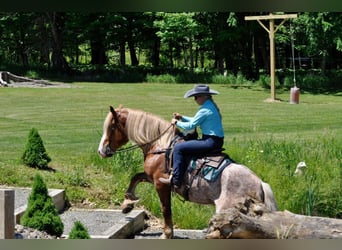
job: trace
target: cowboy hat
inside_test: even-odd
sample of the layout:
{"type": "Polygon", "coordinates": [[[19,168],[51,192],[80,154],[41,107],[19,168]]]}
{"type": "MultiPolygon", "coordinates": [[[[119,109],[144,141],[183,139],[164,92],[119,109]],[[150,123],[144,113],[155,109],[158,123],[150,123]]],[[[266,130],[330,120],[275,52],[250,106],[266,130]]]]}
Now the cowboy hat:
{"type": "Polygon", "coordinates": [[[214,90],[210,89],[208,85],[202,84],[197,84],[193,89],[189,90],[185,93],[184,98],[188,98],[193,96],[202,95],[214,95],[219,94],[219,92],[214,90]]]}

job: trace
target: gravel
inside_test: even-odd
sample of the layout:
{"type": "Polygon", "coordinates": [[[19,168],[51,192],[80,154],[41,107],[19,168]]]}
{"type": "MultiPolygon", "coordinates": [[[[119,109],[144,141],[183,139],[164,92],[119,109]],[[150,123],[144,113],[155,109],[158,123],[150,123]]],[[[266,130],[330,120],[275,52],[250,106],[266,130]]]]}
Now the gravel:
{"type": "Polygon", "coordinates": [[[17,239],[57,239],[57,237],[55,236],[49,235],[48,233],[27,227],[17,224],[15,227],[15,233],[14,238],[17,239]]]}

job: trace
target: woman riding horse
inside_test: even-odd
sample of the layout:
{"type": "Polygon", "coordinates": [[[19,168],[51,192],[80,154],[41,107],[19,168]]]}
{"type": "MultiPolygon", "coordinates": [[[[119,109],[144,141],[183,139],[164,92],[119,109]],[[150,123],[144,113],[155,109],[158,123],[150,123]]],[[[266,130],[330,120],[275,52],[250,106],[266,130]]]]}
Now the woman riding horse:
{"type": "MultiPolygon", "coordinates": [[[[145,181],[153,184],[158,194],[164,219],[164,226],[162,238],[173,238],[173,225],[171,203],[171,194],[172,190],[170,185],[162,183],[159,179],[162,177],[168,177],[166,165],[167,165],[166,156],[170,144],[175,136],[175,132],[172,128],[170,122],[150,113],[140,110],[125,108],[120,105],[117,109],[110,107],[110,111],[106,116],[103,127],[103,132],[98,149],[100,156],[105,158],[113,156],[124,145],[130,140],[135,144],[130,147],[123,149],[125,151],[139,147],[142,151],[144,156],[144,171],[136,174],[132,177],[125,195],[122,211],[126,213],[132,210],[138,199],[135,195],[135,190],[138,184],[145,181]]],[[[213,204],[216,208],[216,213],[221,213],[237,205],[245,202],[246,198],[251,197],[265,204],[268,209],[272,211],[277,210],[277,206],[275,200],[272,190],[268,184],[264,182],[248,168],[244,165],[233,162],[223,169],[219,176],[213,180],[208,181],[200,177],[192,179],[188,171],[184,176],[185,181],[180,189],[174,189],[178,194],[183,195],[182,188],[185,189],[185,184],[192,180],[187,193],[187,201],[203,204],[213,204]]],[[[197,90],[202,90],[207,97],[207,104],[214,105],[210,99],[210,95],[218,93],[204,87],[197,86],[197,90]]],[[[194,94],[188,92],[189,96],[194,94]]],[[[204,134],[206,130],[202,127],[204,134]]],[[[178,121],[179,125],[183,121],[178,121]]]]}
{"type": "Polygon", "coordinates": [[[202,132],[202,139],[190,140],[178,143],[175,145],[173,153],[173,173],[167,178],[158,178],[163,183],[172,185],[177,189],[181,186],[184,174],[187,168],[186,157],[193,154],[204,154],[214,150],[222,148],[224,140],[224,133],[220,111],[216,104],[212,99],[212,95],[220,94],[217,91],[210,89],[208,85],[199,84],[185,93],[184,98],[194,97],[194,99],[200,107],[194,117],[189,117],[175,113],[171,123],[177,127],[184,130],[192,130],[199,126],[202,132]]]}

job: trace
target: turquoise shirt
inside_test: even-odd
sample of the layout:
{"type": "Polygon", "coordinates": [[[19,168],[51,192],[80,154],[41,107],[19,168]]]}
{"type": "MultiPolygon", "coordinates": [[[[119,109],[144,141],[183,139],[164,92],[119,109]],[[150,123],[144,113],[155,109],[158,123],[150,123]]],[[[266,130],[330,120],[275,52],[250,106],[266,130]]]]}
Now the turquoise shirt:
{"type": "Polygon", "coordinates": [[[200,106],[197,112],[194,117],[182,116],[181,121],[177,121],[176,126],[179,128],[186,130],[191,130],[199,126],[202,132],[202,134],[207,135],[222,137],[224,137],[224,133],[221,119],[220,114],[212,100],[209,99],[204,102],[204,104],[200,106]]]}

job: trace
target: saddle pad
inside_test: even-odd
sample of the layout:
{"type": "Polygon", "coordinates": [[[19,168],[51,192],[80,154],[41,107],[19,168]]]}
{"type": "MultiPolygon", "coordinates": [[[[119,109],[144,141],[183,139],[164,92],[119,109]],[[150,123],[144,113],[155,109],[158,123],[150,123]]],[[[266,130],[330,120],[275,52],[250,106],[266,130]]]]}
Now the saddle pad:
{"type": "Polygon", "coordinates": [[[217,178],[221,173],[229,164],[233,162],[229,157],[225,156],[210,156],[212,157],[196,158],[192,158],[189,165],[188,170],[191,176],[192,175],[197,175],[202,178],[203,178],[208,181],[212,182],[216,180],[217,178]]]}

